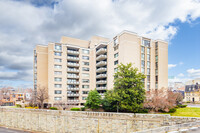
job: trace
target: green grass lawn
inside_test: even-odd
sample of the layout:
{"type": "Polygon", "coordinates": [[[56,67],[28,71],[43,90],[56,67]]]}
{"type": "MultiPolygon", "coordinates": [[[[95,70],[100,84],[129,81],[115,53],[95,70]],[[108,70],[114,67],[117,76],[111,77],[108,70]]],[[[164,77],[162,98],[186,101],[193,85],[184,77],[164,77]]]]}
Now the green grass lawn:
{"type": "MultiPolygon", "coordinates": [[[[178,108],[176,112],[174,113],[166,113],[169,114],[172,116],[176,116],[191,117],[200,117],[200,108],[191,107],[187,107],[185,108],[178,108]]],[[[166,114],[165,112],[164,114],[166,114]]]]}

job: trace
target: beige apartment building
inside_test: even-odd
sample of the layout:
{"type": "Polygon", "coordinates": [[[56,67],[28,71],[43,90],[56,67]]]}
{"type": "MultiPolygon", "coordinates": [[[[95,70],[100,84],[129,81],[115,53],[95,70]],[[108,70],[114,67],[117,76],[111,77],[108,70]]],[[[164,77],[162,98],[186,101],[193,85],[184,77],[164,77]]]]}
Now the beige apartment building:
{"type": "Polygon", "coordinates": [[[100,95],[103,95],[105,91],[113,88],[114,73],[117,71],[117,65],[120,63],[126,64],[131,62],[134,66],[138,68],[140,72],[144,73],[147,77],[144,81],[146,90],[155,89],[168,88],[168,43],[164,41],[158,40],[152,40],[152,39],[140,36],[138,34],[128,31],[123,31],[112,39],[105,38],[97,36],[93,36],[89,41],[73,38],[67,37],[62,37],[60,43],[50,43],[44,46],[42,45],[37,45],[34,51],[34,88],[36,91],[38,86],[45,86],[48,90],[49,98],[48,103],[53,104],[59,102],[65,102],[63,103],[82,105],[84,104],[89,91],[96,88],[100,95]]]}

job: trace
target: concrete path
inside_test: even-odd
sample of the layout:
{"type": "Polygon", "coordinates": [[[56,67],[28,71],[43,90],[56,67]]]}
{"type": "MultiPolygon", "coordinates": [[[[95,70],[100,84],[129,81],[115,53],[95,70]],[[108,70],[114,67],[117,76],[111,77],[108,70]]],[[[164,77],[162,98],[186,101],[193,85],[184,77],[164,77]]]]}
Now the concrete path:
{"type": "Polygon", "coordinates": [[[189,104],[188,102],[187,107],[195,107],[200,108],[200,104],[189,104]]]}
{"type": "Polygon", "coordinates": [[[30,133],[32,132],[27,132],[18,130],[10,129],[4,127],[0,127],[0,133],[30,133]]]}

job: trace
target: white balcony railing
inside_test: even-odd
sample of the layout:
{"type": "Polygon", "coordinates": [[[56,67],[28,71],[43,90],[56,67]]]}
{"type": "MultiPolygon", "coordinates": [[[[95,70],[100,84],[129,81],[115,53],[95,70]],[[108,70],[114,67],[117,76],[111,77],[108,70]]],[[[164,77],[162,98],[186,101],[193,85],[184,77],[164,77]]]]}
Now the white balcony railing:
{"type": "Polygon", "coordinates": [[[97,55],[106,53],[107,51],[107,49],[105,48],[101,48],[97,51],[96,52],[97,55]]]}
{"type": "Polygon", "coordinates": [[[70,72],[79,72],[79,69],[69,69],[68,67],[67,71],[70,72]]]}
{"type": "Polygon", "coordinates": [[[95,77],[97,78],[104,78],[108,76],[105,74],[100,74],[95,77]]]}
{"type": "Polygon", "coordinates": [[[67,96],[79,96],[79,94],[77,93],[70,93],[72,94],[67,94],[67,96]]]}
{"type": "Polygon", "coordinates": [[[105,61],[101,61],[97,63],[96,66],[100,66],[98,67],[103,66],[107,65],[107,62],[105,61]]]}
{"type": "Polygon", "coordinates": [[[101,80],[96,82],[98,84],[106,84],[108,82],[105,80],[101,80]]]}
{"type": "Polygon", "coordinates": [[[79,60],[79,57],[74,57],[68,56],[67,58],[68,60],[77,61],[79,60]]]}
{"type": "Polygon", "coordinates": [[[79,84],[79,81],[67,81],[68,84],[79,84]]]}
{"type": "Polygon", "coordinates": [[[67,53],[77,55],[79,54],[79,51],[67,50],[67,53]]]}
{"type": "Polygon", "coordinates": [[[74,103],[78,103],[80,101],[78,100],[67,100],[67,102],[74,103]]]}
{"type": "Polygon", "coordinates": [[[79,88],[67,88],[67,90],[79,90],[79,88]]]}
{"type": "Polygon", "coordinates": [[[68,61],[67,66],[70,66],[79,67],[79,64],[77,63],[69,63],[68,61]]]}
{"type": "Polygon", "coordinates": [[[108,88],[106,87],[98,87],[95,89],[100,90],[106,90],[108,88]]]}
{"type": "Polygon", "coordinates": [[[77,75],[67,75],[68,78],[79,78],[79,76],[77,75]]]}
{"type": "Polygon", "coordinates": [[[106,59],[107,57],[107,55],[99,55],[96,59],[97,61],[106,59]]]}
{"type": "Polygon", "coordinates": [[[107,71],[107,68],[99,68],[95,71],[98,73],[99,72],[103,72],[107,71]]]}

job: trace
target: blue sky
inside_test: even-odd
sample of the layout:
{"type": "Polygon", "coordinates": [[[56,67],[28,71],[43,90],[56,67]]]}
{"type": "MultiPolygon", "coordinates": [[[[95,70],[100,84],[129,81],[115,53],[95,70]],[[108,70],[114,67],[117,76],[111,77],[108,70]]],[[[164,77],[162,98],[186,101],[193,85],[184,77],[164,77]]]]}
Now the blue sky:
{"type": "Polygon", "coordinates": [[[145,36],[154,39],[160,39],[169,41],[169,75],[174,77],[173,81],[186,81],[191,79],[200,78],[200,63],[199,59],[200,39],[200,1],[198,0],[145,0],[142,1],[134,0],[70,0],[1,0],[0,3],[0,81],[0,87],[7,86],[19,87],[22,88],[33,87],[33,50],[36,44],[46,44],[49,42],[59,42],[61,36],[68,36],[82,39],[89,40],[91,36],[96,35],[111,38],[111,39],[117,34],[124,30],[127,30],[135,32],[142,36],[145,36]]]}

